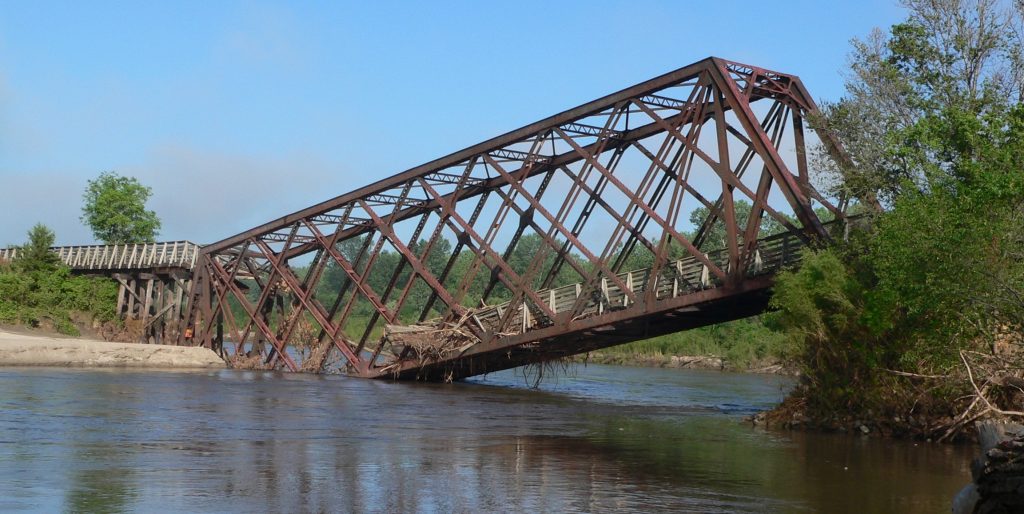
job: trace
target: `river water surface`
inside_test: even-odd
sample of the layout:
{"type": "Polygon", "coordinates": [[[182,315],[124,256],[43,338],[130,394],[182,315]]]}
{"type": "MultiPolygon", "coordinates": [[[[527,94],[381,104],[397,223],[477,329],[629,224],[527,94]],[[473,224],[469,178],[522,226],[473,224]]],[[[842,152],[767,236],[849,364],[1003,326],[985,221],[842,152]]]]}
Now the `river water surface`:
{"type": "Polygon", "coordinates": [[[454,385],[394,383],[329,376],[234,371],[162,372],[0,368],[0,511],[281,512],[852,512],[948,512],[950,498],[968,479],[972,448],[876,440],[864,437],[768,431],[745,425],[742,418],[777,403],[790,385],[789,379],[772,376],[589,365],[530,389],[520,372],[509,371],[454,385]]]}

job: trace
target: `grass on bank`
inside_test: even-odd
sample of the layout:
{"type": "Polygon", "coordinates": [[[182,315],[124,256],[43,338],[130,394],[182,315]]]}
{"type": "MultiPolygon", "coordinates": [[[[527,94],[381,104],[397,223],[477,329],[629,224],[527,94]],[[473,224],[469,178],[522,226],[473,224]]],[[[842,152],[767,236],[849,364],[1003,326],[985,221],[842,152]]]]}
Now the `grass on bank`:
{"type": "Polygon", "coordinates": [[[612,362],[636,360],[665,359],[674,356],[700,356],[721,358],[727,367],[734,369],[746,369],[769,363],[783,362],[792,357],[796,350],[786,336],[765,326],[761,317],[753,317],[666,335],[600,350],[601,354],[611,356],[612,362]]]}

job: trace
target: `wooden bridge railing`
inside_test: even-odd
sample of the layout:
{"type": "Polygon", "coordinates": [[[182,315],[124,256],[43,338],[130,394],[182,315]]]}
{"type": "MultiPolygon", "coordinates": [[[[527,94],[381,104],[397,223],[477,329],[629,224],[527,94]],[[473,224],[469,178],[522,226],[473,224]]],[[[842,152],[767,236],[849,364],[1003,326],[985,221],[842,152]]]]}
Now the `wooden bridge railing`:
{"type": "MultiPolygon", "coordinates": [[[[657,299],[674,298],[700,290],[719,286],[721,281],[709,273],[708,267],[691,255],[668,263],[662,267],[655,282],[657,299]]],[[[752,277],[767,274],[773,274],[798,262],[804,243],[793,233],[783,233],[760,239],[747,275],[752,277]]],[[[626,308],[629,304],[629,296],[618,286],[604,278],[600,285],[600,294],[586,300],[580,316],[601,314],[605,311],[626,308]]],[[[555,288],[536,291],[539,297],[546,300],[549,308],[556,314],[567,311],[574,306],[582,293],[582,285],[577,283],[555,288]]],[[[486,329],[493,329],[509,307],[507,303],[485,307],[474,312],[473,317],[480,326],[486,329]]],[[[514,326],[520,334],[545,323],[541,322],[542,314],[525,308],[521,303],[512,317],[514,326]]],[[[618,274],[619,279],[636,294],[644,293],[652,269],[645,268],[618,274]]],[[[728,250],[721,249],[707,253],[705,257],[723,269],[728,269],[728,250]]]]}
{"type": "MultiPolygon", "coordinates": [[[[112,271],[117,270],[148,270],[164,268],[179,268],[190,270],[194,267],[201,246],[189,241],[175,241],[138,244],[67,246],[50,248],[58,254],[62,261],[74,270],[112,271]]],[[[0,260],[11,260],[17,257],[19,248],[0,248],[0,260]]]]}

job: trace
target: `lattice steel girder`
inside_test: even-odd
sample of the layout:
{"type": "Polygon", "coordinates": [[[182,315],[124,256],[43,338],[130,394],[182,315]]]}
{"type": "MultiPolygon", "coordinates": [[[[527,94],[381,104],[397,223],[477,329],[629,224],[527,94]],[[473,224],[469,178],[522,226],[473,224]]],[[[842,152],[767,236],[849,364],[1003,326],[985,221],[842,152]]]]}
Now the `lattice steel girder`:
{"type": "MultiPolygon", "coordinates": [[[[840,217],[844,213],[810,185],[803,120],[817,109],[797,77],[715,58],[711,57],[204,247],[188,320],[196,324],[197,343],[223,348],[221,323],[227,322],[235,359],[244,354],[265,366],[318,371],[334,358],[338,367],[363,376],[378,376],[382,369],[408,369],[409,349],[393,348],[398,360],[380,361],[384,342],[373,338],[387,327],[421,322],[432,315],[459,322],[480,343],[463,351],[469,356],[492,348],[507,348],[596,326],[626,314],[586,311],[596,297],[618,290],[634,316],[649,316],[685,300],[659,298],[658,282],[679,253],[703,269],[719,299],[748,290],[750,268],[758,258],[760,222],[765,215],[805,243],[829,236],[810,204],[815,200],[840,217]],[[571,306],[556,307],[554,296],[537,292],[567,280],[578,282],[571,306]],[[478,305],[508,299],[494,324],[467,323],[478,305]],[[651,258],[645,285],[619,275],[630,258],[651,258]],[[704,239],[715,224],[724,224],[724,259],[710,259],[704,239]],[[680,221],[684,206],[705,208],[709,214],[692,237],[680,221]],[[794,174],[782,156],[783,135],[791,118],[795,159],[794,174]],[[733,208],[737,198],[751,202],[752,214],[738,220],[733,208]],[[751,105],[758,101],[771,104],[763,120],[751,105]],[[799,221],[793,222],[780,210],[779,197],[799,221]],[[756,186],[744,184],[744,173],[758,173],[756,186]],[[523,250],[532,252],[524,260],[512,261],[523,250]],[[716,128],[705,135],[701,128],[710,123],[716,128]]],[[[849,162],[839,143],[827,133],[819,139],[841,165],[849,162]]]]}
{"type": "MultiPolygon", "coordinates": [[[[621,102],[636,99],[645,104],[656,97],[655,92],[695,78],[702,72],[724,75],[724,70],[745,69],[751,74],[762,76],[767,73],[782,78],[793,87],[785,89],[786,97],[810,107],[801,107],[805,111],[816,111],[815,105],[797,76],[781,74],[712,57],[569,110],[441,158],[410,169],[402,173],[291,214],[205,247],[210,252],[236,244],[250,237],[264,234],[294,223],[299,220],[333,211],[356,200],[386,191],[419,177],[432,177],[434,173],[468,161],[475,156],[497,151],[542,132],[600,112],[621,102]]],[[[624,142],[638,140],[661,131],[656,125],[649,124],[624,133],[620,139],[624,142]]],[[[760,99],[784,96],[769,90],[764,96],[757,96],[764,89],[744,86],[744,95],[747,103],[760,99]]],[[[844,162],[848,161],[842,148],[833,137],[823,134],[827,150],[837,155],[844,162]]],[[[551,165],[563,164],[582,159],[578,156],[566,156],[557,163],[552,159],[551,165]]],[[[497,178],[483,185],[481,189],[489,189],[505,183],[497,178]]],[[[530,175],[542,172],[544,168],[536,167],[530,175]]],[[[398,217],[402,219],[415,213],[411,212],[398,217]]],[[[673,109],[686,110],[678,105],[673,109]]],[[[434,208],[433,203],[423,208],[434,208]]],[[[663,102],[654,105],[663,107],[663,102]]]]}

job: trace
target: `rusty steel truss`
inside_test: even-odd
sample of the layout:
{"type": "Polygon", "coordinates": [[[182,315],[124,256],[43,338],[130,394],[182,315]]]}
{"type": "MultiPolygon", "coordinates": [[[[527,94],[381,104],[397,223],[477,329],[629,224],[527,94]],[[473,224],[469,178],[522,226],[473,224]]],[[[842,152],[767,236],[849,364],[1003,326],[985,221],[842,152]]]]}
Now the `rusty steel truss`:
{"type": "MultiPolygon", "coordinates": [[[[715,58],[700,61],[204,247],[197,262],[188,325],[194,327],[192,343],[214,348],[236,365],[310,372],[340,371],[359,376],[448,380],[553,359],[652,336],[752,315],[764,310],[773,272],[797,260],[800,247],[830,237],[814,208],[843,221],[846,201],[828,201],[811,185],[807,154],[808,120],[818,109],[798,77],[715,58]],[[738,214],[737,201],[750,203],[749,215],[738,214]],[[706,216],[694,223],[687,216],[695,208],[706,216]],[[769,219],[777,229],[772,236],[761,233],[769,219]]],[[[823,149],[840,163],[847,159],[837,141],[818,134],[823,149]]]]}

